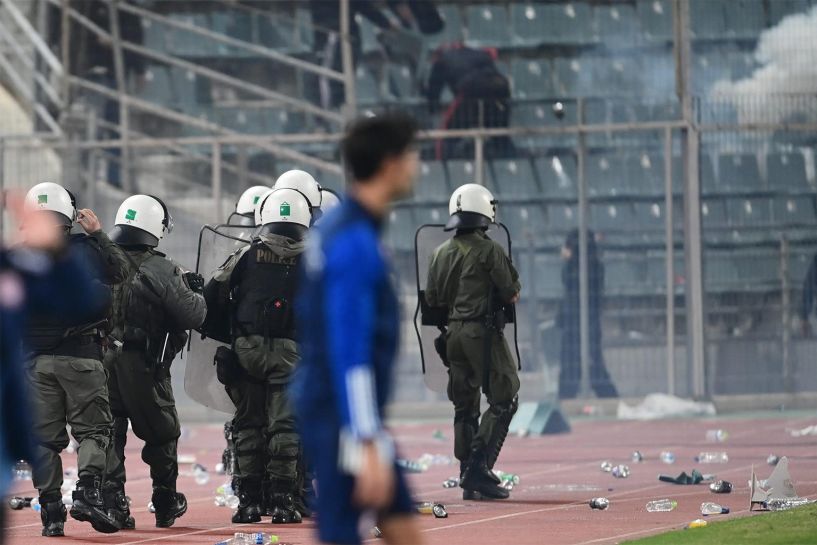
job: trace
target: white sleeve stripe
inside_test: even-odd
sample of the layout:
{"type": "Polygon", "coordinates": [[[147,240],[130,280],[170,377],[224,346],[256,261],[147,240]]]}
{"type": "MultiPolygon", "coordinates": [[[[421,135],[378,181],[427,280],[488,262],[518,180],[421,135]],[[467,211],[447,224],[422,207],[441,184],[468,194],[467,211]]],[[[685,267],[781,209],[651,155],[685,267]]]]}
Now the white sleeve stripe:
{"type": "Polygon", "coordinates": [[[369,437],[377,433],[381,429],[375,401],[373,376],[368,365],[358,365],[347,371],[346,378],[347,395],[352,429],[355,435],[361,437],[369,437]]]}

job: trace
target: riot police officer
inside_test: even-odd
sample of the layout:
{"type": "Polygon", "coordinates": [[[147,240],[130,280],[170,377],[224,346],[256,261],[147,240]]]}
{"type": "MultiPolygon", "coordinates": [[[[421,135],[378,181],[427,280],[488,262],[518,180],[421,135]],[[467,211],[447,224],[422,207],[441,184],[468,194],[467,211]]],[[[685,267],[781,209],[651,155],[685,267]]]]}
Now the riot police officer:
{"type": "Polygon", "coordinates": [[[268,186],[256,185],[249,188],[244,191],[236,203],[235,211],[228,217],[227,225],[244,225],[251,226],[255,225],[254,216],[255,209],[263,196],[271,190],[268,186]]]}
{"type": "MultiPolygon", "coordinates": [[[[187,511],[185,495],[175,491],[178,472],[177,449],[180,428],[170,377],[170,364],[187,339],[185,331],[199,326],[205,318],[206,310],[201,277],[195,273],[187,272],[156,249],[159,241],[172,231],[172,219],[164,203],[156,197],[145,195],[134,195],[124,201],[117,212],[115,226],[110,235],[111,239],[123,248],[129,260],[129,276],[114,290],[114,328],[112,336],[116,349],[106,357],[111,405],[114,418],[114,455],[107,476],[115,487],[117,498],[123,498],[125,478],[124,454],[129,418],[134,433],[145,442],[141,458],[149,465],[153,487],[152,499],[157,527],[169,527],[187,511]]],[[[134,521],[130,518],[126,502],[121,507],[128,515],[128,527],[133,527],[134,521]]]]}
{"type": "Polygon", "coordinates": [[[506,436],[511,419],[517,408],[517,394],[520,385],[516,365],[502,330],[506,306],[514,304],[518,300],[521,287],[518,274],[501,246],[487,236],[485,230],[496,221],[496,201],[487,189],[476,184],[467,184],[460,187],[452,194],[449,205],[450,218],[445,230],[456,230],[455,235],[436,249],[431,260],[425,294],[426,302],[432,307],[446,307],[448,311],[448,327],[445,352],[449,368],[449,396],[455,407],[455,455],[461,463],[461,486],[464,490],[464,499],[476,499],[479,495],[494,499],[503,499],[509,496],[490,470],[506,436]],[[489,409],[480,417],[480,387],[487,398],[489,409]]]}
{"type": "Polygon", "coordinates": [[[63,536],[66,514],[61,492],[63,474],[60,452],[70,444],[66,424],[71,425],[71,432],[78,442],[78,479],[70,512],[73,519],[89,522],[99,532],[110,533],[118,531],[122,524],[114,511],[109,511],[103,499],[102,487],[111,438],[112,419],[104,370],[102,341],[107,330],[111,301],[110,285],[122,281],[127,273],[127,258],[102,230],[100,222],[91,210],[77,210],[74,195],[56,183],[45,182],[34,186],[26,195],[25,204],[29,209],[56,215],[70,250],[77,252],[88,266],[97,282],[94,294],[89,294],[89,302],[100,298],[104,303],[80,326],[68,327],[63,318],[41,314],[32,316],[24,338],[25,349],[29,351],[28,371],[32,386],[35,414],[35,433],[38,443],[33,475],[34,484],[39,493],[44,536],[63,536]],[[69,234],[75,220],[88,234],[69,234]]]}
{"type": "Polygon", "coordinates": [[[236,252],[216,273],[206,289],[210,311],[229,314],[233,340],[232,349],[220,348],[215,359],[220,379],[237,409],[232,423],[236,454],[234,487],[239,493],[240,505],[231,520],[235,523],[255,523],[268,508],[274,524],[299,523],[303,517],[297,506],[302,484],[300,461],[301,447],[286,389],[298,359],[292,303],[296,287],[296,270],[304,249],[304,239],[313,220],[309,200],[297,190],[286,188],[273,190],[260,205],[261,230],[250,246],[236,252]]]}

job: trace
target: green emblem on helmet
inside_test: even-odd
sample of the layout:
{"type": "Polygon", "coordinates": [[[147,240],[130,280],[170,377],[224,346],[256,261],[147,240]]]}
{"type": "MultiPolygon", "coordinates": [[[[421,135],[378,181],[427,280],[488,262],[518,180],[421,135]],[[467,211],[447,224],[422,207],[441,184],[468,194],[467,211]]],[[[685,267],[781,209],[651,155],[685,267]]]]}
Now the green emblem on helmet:
{"type": "Polygon", "coordinates": [[[37,203],[40,204],[47,204],[48,202],[48,195],[46,194],[41,194],[43,195],[38,195],[37,199],[37,203]]]}
{"type": "Polygon", "coordinates": [[[128,209],[126,212],[125,217],[126,220],[135,220],[137,212],[137,211],[132,209],[128,209]]]}
{"type": "Polygon", "coordinates": [[[289,203],[287,202],[283,202],[280,206],[280,215],[283,216],[290,216],[291,212],[291,208],[289,203]]]}
{"type": "Polygon", "coordinates": [[[260,195],[255,195],[253,199],[253,203],[254,205],[257,204],[260,198],[260,195]]]}

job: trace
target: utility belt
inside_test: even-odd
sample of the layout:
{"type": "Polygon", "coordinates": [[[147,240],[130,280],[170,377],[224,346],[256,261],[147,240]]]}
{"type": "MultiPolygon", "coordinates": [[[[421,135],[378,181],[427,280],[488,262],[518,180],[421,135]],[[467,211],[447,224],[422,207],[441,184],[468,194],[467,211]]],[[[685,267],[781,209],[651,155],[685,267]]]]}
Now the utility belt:
{"type": "Polygon", "coordinates": [[[264,338],[267,343],[274,339],[284,339],[297,341],[297,334],[294,327],[288,328],[267,328],[265,331],[264,328],[259,328],[252,324],[243,323],[235,321],[233,325],[233,338],[252,336],[260,336],[264,338]]]}
{"type": "Polygon", "coordinates": [[[152,374],[155,380],[162,380],[170,376],[170,367],[176,352],[175,348],[170,345],[170,332],[160,336],[156,335],[150,335],[144,330],[137,328],[127,328],[121,341],[113,340],[114,344],[118,353],[140,354],[144,359],[146,370],[152,374]]]}
{"type": "Polygon", "coordinates": [[[29,357],[32,358],[42,355],[50,355],[92,359],[101,361],[103,357],[103,347],[99,336],[95,333],[90,332],[85,334],[69,337],[61,340],[56,346],[45,349],[35,349],[30,352],[29,357]]]}
{"type": "Polygon", "coordinates": [[[508,322],[508,318],[504,306],[503,308],[494,310],[493,312],[481,316],[466,318],[449,318],[449,323],[480,323],[486,327],[484,328],[500,332],[504,331],[505,327],[508,322]]]}

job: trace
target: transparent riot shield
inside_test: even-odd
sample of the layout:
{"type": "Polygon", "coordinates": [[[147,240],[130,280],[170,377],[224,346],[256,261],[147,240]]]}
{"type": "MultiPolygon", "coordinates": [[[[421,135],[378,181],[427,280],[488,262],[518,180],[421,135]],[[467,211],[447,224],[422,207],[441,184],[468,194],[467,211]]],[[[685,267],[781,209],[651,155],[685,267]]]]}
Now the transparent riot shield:
{"type": "MultiPolygon", "coordinates": [[[[188,360],[185,369],[184,387],[186,392],[191,399],[207,407],[230,414],[234,413],[235,407],[227,395],[224,386],[217,380],[214,358],[217,347],[223,344],[211,338],[204,338],[196,331],[191,331],[187,355],[188,360]]],[[[196,272],[202,275],[206,282],[212,277],[217,268],[221,266],[231,254],[250,243],[254,227],[237,225],[219,225],[217,226],[204,226],[200,231],[196,272]]]]}
{"type": "MultiPolygon", "coordinates": [[[[444,231],[444,225],[423,225],[416,231],[415,240],[416,276],[417,280],[418,300],[414,318],[414,323],[420,348],[421,361],[425,384],[430,390],[443,393],[447,391],[448,371],[435,348],[435,339],[441,335],[440,326],[446,324],[448,316],[441,316],[439,309],[429,308],[425,303],[424,296],[431,259],[435,249],[452,237],[456,231],[444,231]]],[[[520,362],[515,319],[515,310],[511,307],[504,333],[518,366],[520,362]]],[[[508,228],[501,224],[493,224],[486,233],[504,248],[510,258],[511,254],[511,241],[508,228]]]]}

